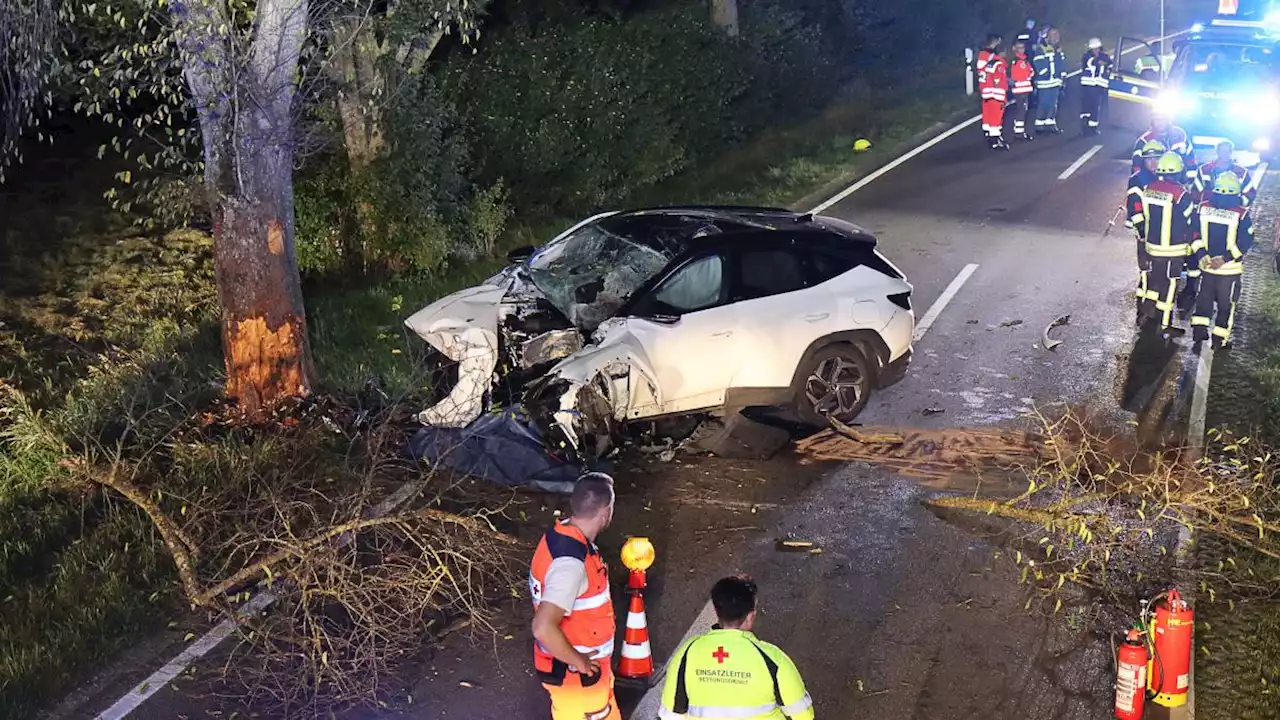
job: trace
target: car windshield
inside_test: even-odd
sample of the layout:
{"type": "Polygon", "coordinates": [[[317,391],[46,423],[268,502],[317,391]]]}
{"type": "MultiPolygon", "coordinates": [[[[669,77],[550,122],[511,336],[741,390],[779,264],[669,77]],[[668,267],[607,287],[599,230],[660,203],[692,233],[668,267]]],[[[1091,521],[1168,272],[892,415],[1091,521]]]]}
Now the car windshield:
{"type": "Polygon", "coordinates": [[[539,250],[528,261],[527,268],[530,278],[553,306],[560,311],[577,327],[591,332],[611,316],[643,285],[666,267],[675,255],[610,232],[600,221],[586,225],[539,250]]]}
{"type": "Polygon", "coordinates": [[[1280,61],[1271,47],[1252,45],[1207,44],[1194,44],[1187,47],[1177,58],[1170,72],[1171,79],[1176,83],[1190,82],[1200,86],[1247,85],[1273,81],[1279,73],[1280,61]]]}

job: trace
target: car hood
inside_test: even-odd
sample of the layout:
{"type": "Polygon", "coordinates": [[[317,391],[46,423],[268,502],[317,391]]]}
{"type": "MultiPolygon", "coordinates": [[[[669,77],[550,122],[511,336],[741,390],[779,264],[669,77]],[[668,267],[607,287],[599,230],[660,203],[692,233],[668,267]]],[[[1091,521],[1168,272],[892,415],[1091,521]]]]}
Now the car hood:
{"type": "Polygon", "coordinates": [[[532,298],[541,295],[533,285],[522,280],[513,266],[477,285],[443,297],[409,316],[404,322],[406,326],[425,341],[452,360],[461,361],[467,353],[468,343],[463,340],[468,331],[478,331],[488,339],[492,347],[496,347],[501,308],[504,300],[514,295],[532,298]]]}

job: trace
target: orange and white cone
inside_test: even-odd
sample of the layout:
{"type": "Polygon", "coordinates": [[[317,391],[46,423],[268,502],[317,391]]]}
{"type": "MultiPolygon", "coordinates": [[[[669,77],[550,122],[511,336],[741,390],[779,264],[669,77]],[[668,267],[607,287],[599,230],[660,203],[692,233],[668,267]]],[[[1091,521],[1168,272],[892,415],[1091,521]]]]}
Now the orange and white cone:
{"type": "Polygon", "coordinates": [[[642,594],[637,591],[632,593],[625,629],[621,657],[617,672],[618,677],[637,679],[651,677],[654,669],[647,627],[647,623],[642,594]]]}

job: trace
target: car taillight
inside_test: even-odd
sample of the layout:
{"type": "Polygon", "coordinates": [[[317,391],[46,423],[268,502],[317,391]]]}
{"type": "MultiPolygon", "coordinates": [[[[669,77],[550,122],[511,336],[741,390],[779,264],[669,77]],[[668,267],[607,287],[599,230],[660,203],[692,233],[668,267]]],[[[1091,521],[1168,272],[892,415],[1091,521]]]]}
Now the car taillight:
{"type": "Polygon", "coordinates": [[[905,292],[888,295],[888,299],[896,305],[906,310],[911,310],[911,304],[910,300],[911,294],[910,290],[905,292]]]}

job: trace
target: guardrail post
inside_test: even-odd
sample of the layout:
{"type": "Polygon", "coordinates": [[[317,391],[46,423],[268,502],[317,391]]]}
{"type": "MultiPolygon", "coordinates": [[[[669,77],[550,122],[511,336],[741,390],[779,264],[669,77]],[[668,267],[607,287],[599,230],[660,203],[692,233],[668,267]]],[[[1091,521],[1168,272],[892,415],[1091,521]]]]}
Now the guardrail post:
{"type": "Polygon", "coordinates": [[[975,61],[974,52],[971,48],[965,48],[965,71],[966,93],[969,97],[974,94],[974,65],[975,61]]]}

